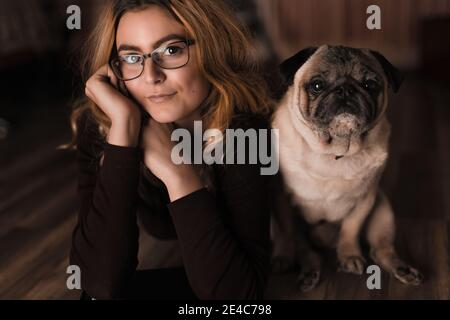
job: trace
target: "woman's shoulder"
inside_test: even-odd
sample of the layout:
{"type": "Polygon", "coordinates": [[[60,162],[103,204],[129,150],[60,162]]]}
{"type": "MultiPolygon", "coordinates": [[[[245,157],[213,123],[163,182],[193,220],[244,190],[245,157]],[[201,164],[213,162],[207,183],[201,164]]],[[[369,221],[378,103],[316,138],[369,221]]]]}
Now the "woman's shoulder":
{"type": "Polygon", "coordinates": [[[98,124],[90,110],[84,110],[79,116],[76,121],[76,137],[77,149],[80,151],[85,151],[97,156],[101,153],[105,146],[105,139],[100,133],[98,124]]]}
{"type": "Polygon", "coordinates": [[[239,113],[234,115],[229,124],[228,129],[270,129],[270,122],[269,117],[264,115],[252,113],[239,113]]]}
{"type": "Polygon", "coordinates": [[[76,121],[77,131],[80,135],[85,136],[87,135],[92,136],[99,136],[98,125],[92,113],[93,112],[88,109],[84,109],[86,110],[81,111],[76,121]]]}
{"type": "Polygon", "coordinates": [[[235,149],[238,146],[245,146],[244,150],[236,150],[234,151],[244,152],[247,154],[251,152],[256,152],[260,146],[266,145],[266,149],[270,146],[272,138],[270,122],[269,117],[259,114],[241,113],[235,115],[227,128],[232,132],[225,132],[225,146],[232,142],[235,149]],[[242,128],[242,131],[237,131],[242,128]]]}

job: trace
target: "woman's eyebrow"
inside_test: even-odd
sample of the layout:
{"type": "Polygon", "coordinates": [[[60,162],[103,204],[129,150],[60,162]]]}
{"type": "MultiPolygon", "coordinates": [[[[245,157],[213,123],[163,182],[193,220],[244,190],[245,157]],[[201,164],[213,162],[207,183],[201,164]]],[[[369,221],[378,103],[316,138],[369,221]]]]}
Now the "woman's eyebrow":
{"type": "Polygon", "coordinates": [[[141,49],[139,47],[131,45],[125,44],[123,44],[119,46],[118,51],[118,52],[123,51],[141,51],[141,49]]]}
{"type": "Polygon", "coordinates": [[[159,47],[162,44],[170,40],[176,40],[174,39],[180,40],[184,40],[186,39],[186,35],[174,34],[170,34],[166,36],[157,41],[153,44],[153,49],[155,49],[159,47]]]}
{"type": "MultiPolygon", "coordinates": [[[[157,48],[162,44],[170,40],[175,40],[175,39],[179,40],[183,40],[185,39],[185,35],[174,34],[170,34],[166,36],[165,36],[157,41],[153,44],[153,49],[157,48]]],[[[137,46],[125,44],[121,44],[118,49],[118,52],[123,51],[138,51],[142,52],[143,50],[137,46]]]]}

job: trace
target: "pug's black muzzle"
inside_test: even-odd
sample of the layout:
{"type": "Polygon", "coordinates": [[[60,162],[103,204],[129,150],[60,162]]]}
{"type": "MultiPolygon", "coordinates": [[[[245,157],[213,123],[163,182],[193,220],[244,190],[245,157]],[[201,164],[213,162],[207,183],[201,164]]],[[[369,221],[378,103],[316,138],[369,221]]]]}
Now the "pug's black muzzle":
{"type": "Polygon", "coordinates": [[[353,83],[354,81],[348,81],[336,85],[323,94],[318,102],[318,106],[314,114],[314,121],[321,127],[327,127],[338,115],[346,113],[347,114],[354,115],[359,121],[362,126],[361,129],[363,129],[375,120],[377,111],[376,101],[366,92],[353,83]]]}

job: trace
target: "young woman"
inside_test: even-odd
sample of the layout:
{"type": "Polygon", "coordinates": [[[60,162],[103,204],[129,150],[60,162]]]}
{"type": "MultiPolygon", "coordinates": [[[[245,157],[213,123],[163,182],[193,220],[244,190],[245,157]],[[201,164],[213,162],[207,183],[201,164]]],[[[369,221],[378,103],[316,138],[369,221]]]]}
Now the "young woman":
{"type": "Polygon", "coordinates": [[[263,297],[269,272],[270,250],[268,177],[260,174],[261,164],[216,164],[201,166],[187,164],[175,165],[171,159],[172,148],[171,131],[175,128],[184,128],[192,131],[194,121],[202,120],[203,129],[216,128],[223,132],[226,128],[268,129],[267,118],[272,104],[258,75],[256,56],[246,31],[237,21],[225,4],[217,0],[120,0],[110,2],[91,36],[83,65],[87,67],[86,97],[90,98],[73,111],[72,117],[79,172],[78,192],[81,202],[78,222],[73,234],[71,264],[80,266],[83,295],[97,299],[130,298],[256,299],[263,297]],[[138,271],[138,215],[145,223],[147,232],[161,239],[178,238],[184,266],[180,268],[138,271]]]}

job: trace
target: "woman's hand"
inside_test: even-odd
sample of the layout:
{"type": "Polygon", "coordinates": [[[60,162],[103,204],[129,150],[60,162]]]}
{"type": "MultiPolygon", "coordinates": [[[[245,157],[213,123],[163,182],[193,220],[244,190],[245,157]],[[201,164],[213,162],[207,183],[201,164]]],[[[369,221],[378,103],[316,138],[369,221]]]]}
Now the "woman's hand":
{"type": "Polygon", "coordinates": [[[148,169],[164,183],[169,193],[170,200],[174,201],[203,187],[202,181],[192,165],[188,164],[182,164],[178,165],[174,163],[171,158],[172,149],[175,145],[171,140],[171,134],[173,129],[173,125],[161,124],[150,118],[147,123],[142,129],[142,135],[141,146],[144,152],[144,162],[148,169]]]}
{"type": "Polygon", "coordinates": [[[111,121],[111,127],[107,139],[110,144],[122,146],[130,146],[134,147],[138,145],[141,122],[141,114],[138,106],[132,100],[125,96],[127,92],[122,82],[119,82],[117,78],[108,64],[103,66],[93,75],[89,79],[86,83],[85,92],[88,98],[94,102],[106,115],[111,121]]]}

